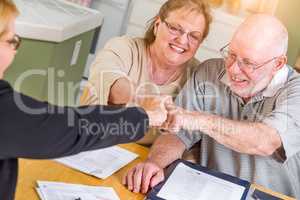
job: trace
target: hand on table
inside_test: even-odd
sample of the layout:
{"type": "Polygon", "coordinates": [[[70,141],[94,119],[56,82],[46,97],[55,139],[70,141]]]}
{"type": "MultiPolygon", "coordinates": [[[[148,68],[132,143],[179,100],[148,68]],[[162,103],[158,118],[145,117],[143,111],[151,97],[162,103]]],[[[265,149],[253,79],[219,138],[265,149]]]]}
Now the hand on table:
{"type": "Polygon", "coordinates": [[[138,164],[127,172],[127,174],[123,177],[122,184],[126,186],[127,186],[128,190],[129,190],[135,193],[139,193],[140,192],[145,194],[150,189],[164,180],[164,174],[163,169],[158,166],[158,165],[154,163],[149,161],[146,161],[138,164]]]}

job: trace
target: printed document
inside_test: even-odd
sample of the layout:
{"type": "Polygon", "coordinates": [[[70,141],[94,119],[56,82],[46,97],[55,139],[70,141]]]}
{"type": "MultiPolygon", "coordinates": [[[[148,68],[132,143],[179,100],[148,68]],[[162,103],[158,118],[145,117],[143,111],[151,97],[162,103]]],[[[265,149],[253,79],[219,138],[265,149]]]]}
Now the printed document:
{"type": "Polygon", "coordinates": [[[108,148],[92,151],[85,152],[72,156],[57,159],[55,160],[59,162],[65,164],[65,165],[83,172],[94,176],[99,178],[104,179],[108,177],[138,157],[138,155],[134,153],[117,146],[113,146],[108,148]]]}
{"type": "Polygon", "coordinates": [[[174,170],[165,184],[161,189],[157,195],[159,197],[168,200],[200,200],[207,199],[230,200],[240,200],[242,197],[245,189],[244,187],[214,176],[197,170],[190,167],[182,163],[179,163],[174,170]]]}
{"type": "Polygon", "coordinates": [[[86,200],[120,200],[113,188],[105,187],[93,186],[89,186],[77,184],[71,184],[56,182],[41,181],[37,181],[38,186],[36,189],[39,195],[41,200],[79,200],[77,199],[86,200]]]}

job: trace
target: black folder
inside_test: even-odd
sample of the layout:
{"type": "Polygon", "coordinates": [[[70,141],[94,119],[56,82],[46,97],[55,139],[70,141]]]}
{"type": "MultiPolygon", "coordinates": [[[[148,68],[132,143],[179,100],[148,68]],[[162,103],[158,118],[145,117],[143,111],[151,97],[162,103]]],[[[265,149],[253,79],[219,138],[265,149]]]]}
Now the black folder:
{"type": "Polygon", "coordinates": [[[172,164],[165,170],[165,174],[166,180],[161,183],[157,185],[150,191],[145,199],[146,200],[165,200],[157,196],[160,190],[164,185],[173,171],[179,163],[182,163],[190,167],[199,171],[213,176],[230,182],[241,186],[245,188],[244,192],[242,196],[241,200],[246,200],[247,194],[251,185],[250,182],[241,179],[236,177],[213,170],[207,168],[190,162],[183,160],[177,160],[172,164]]]}

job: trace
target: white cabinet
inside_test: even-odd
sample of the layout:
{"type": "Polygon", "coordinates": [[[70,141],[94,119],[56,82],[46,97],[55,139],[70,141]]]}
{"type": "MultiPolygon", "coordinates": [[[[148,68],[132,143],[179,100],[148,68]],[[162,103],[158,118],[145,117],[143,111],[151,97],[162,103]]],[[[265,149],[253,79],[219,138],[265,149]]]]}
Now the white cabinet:
{"type": "MultiPolygon", "coordinates": [[[[213,21],[211,25],[210,32],[208,36],[201,46],[196,55],[197,58],[202,61],[211,58],[220,57],[219,49],[225,45],[230,41],[233,34],[238,26],[241,24],[245,17],[235,16],[229,14],[222,10],[218,9],[213,9],[212,12],[213,17],[213,21]]],[[[131,7],[126,34],[132,36],[143,36],[146,28],[147,22],[158,13],[160,6],[167,0],[133,0],[131,7]]]]}
{"type": "Polygon", "coordinates": [[[76,36],[101,26],[103,20],[103,16],[100,12],[87,8],[68,2],[61,0],[14,0],[14,1],[21,13],[16,22],[16,30],[19,35],[24,38],[38,40],[54,42],[62,42],[76,36]]]}

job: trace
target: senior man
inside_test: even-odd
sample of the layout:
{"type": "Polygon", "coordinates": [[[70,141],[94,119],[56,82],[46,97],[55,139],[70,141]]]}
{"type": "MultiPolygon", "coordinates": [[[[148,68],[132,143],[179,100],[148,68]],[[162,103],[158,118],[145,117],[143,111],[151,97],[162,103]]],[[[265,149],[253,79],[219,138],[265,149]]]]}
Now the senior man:
{"type": "Polygon", "coordinates": [[[147,161],[139,164],[130,170],[123,180],[129,190],[144,193],[164,179],[163,169],[175,160],[181,157],[184,151],[200,141],[200,164],[207,167],[259,184],[278,192],[300,198],[300,84],[300,77],[298,73],[286,64],[287,58],[288,34],[286,28],[273,16],[258,14],[248,18],[239,26],[230,43],[220,50],[225,59],[211,59],[201,64],[199,68],[185,86],[176,100],[176,104],[184,108],[168,106],[169,112],[168,119],[165,124],[169,131],[178,133],[169,135],[163,135],[156,141],[151,150],[147,161]]]}

